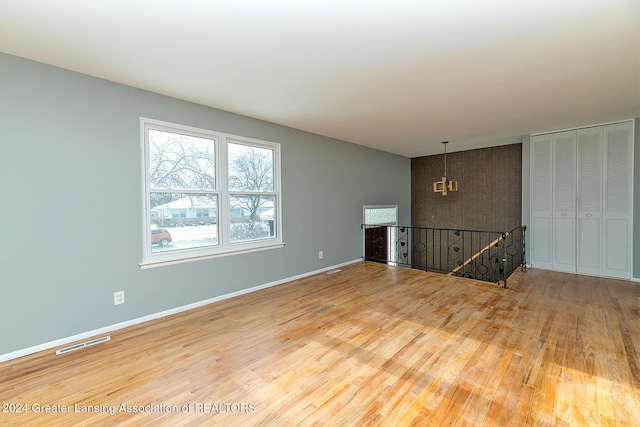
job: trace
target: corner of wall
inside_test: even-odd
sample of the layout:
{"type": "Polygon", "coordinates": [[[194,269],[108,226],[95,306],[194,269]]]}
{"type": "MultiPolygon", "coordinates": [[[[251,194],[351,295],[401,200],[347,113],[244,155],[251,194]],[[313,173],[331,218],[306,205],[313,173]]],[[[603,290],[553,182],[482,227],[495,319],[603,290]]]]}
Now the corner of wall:
{"type": "Polygon", "coordinates": [[[632,250],[633,256],[633,272],[632,277],[636,279],[640,279],[640,117],[636,117],[634,120],[634,154],[633,171],[634,175],[633,184],[634,191],[633,206],[633,246],[632,250]]]}
{"type": "Polygon", "coordinates": [[[524,135],[521,140],[522,146],[522,218],[521,223],[528,228],[530,223],[530,175],[530,135],[524,135]]]}

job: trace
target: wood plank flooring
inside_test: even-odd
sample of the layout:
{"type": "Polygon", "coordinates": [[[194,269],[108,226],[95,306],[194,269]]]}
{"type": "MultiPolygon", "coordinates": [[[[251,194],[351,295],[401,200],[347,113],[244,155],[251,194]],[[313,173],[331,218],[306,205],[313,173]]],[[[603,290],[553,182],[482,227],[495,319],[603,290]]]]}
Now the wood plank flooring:
{"type": "Polygon", "coordinates": [[[376,425],[479,426],[640,426],[640,283],[534,270],[513,273],[507,291],[496,285],[378,264],[362,262],[348,266],[335,275],[320,274],[111,333],[111,341],[59,356],[52,350],[0,364],[0,426],[56,425],[279,426],[295,425],[350,426],[376,425]]]}

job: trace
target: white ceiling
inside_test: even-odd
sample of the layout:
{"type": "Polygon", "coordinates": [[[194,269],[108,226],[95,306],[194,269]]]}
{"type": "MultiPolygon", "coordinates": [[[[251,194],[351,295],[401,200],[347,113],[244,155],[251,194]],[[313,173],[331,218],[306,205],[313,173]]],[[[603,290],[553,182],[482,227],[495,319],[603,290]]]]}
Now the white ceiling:
{"type": "Polygon", "coordinates": [[[522,2],[499,0],[197,0],[0,0],[0,51],[185,100],[410,157],[441,153],[443,140],[449,140],[448,152],[518,142],[522,135],[640,116],[640,2],[636,0],[541,0],[522,2]]]}

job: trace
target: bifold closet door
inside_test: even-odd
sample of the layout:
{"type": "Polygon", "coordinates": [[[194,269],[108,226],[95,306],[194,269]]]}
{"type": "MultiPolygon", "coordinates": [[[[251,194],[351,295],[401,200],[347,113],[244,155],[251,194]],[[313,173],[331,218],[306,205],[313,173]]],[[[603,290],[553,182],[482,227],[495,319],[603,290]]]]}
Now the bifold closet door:
{"type": "Polygon", "coordinates": [[[553,133],[553,222],[552,231],[553,235],[552,266],[553,270],[572,272],[576,272],[576,236],[575,232],[576,222],[576,131],[553,133]]]}
{"type": "Polygon", "coordinates": [[[604,126],[604,147],[603,151],[604,159],[603,164],[604,168],[603,227],[603,275],[612,277],[631,278],[632,258],[631,220],[632,192],[632,166],[633,150],[632,146],[633,138],[633,122],[625,122],[616,124],[604,126]]]}
{"type": "Polygon", "coordinates": [[[531,146],[531,168],[532,174],[531,209],[531,235],[526,237],[531,240],[531,248],[530,261],[533,266],[541,268],[552,268],[552,176],[553,166],[552,157],[553,153],[552,136],[549,134],[533,136],[531,146]]]}
{"type": "Polygon", "coordinates": [[[578,188],[577,211],[577,273],[603,275],[602,248],[603,231],[602,226],[602,217],[603,205],[602,201],[603,191],[602,185],[603,179],[603,130],[601,126],[592,128],[577,130],[577,156],[578,188]]]}
{"type": "Polygon", "coordinates": [[[532,215],[531,223],[532,241],[531,262],[533,266],[561,271],[574,272],[621,278],[631,278],[632,260],[632,223],[633,121],[534,136],[531,140],[531,170],[532,178],[531,205],[532,215]]]}

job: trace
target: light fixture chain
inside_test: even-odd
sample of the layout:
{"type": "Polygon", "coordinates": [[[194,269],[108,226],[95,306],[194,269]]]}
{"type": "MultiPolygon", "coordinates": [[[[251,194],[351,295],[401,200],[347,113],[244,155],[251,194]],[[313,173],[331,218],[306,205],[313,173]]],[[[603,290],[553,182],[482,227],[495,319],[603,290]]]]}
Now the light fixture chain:
{"type": "Polygon", "coordinates": [[[444,142],[444,175],[446,177],[447,164],[446,163],[446,150],[447,142],[444,142]]]}

